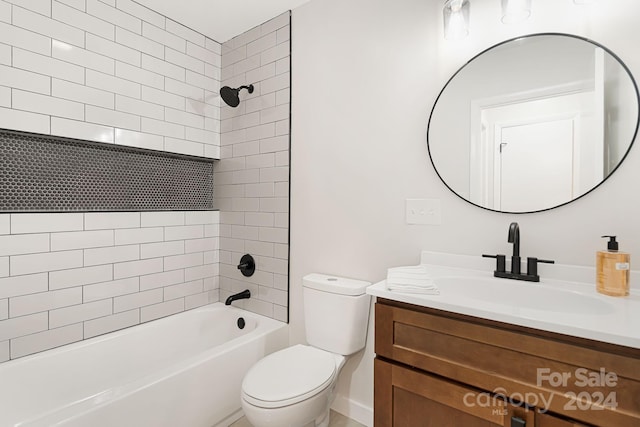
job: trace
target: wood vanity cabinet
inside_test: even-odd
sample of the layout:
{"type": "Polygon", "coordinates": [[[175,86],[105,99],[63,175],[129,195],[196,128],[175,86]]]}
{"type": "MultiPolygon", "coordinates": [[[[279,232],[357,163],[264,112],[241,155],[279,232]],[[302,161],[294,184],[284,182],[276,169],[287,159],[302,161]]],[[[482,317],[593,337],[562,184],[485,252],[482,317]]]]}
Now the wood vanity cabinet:
{"type": "Polygon", "coordinates": [[[375,310],[374,427],[477,427],[492,426],[515,427],[640,427],[640,350],[477,318],[378,298],[375,310]]]}

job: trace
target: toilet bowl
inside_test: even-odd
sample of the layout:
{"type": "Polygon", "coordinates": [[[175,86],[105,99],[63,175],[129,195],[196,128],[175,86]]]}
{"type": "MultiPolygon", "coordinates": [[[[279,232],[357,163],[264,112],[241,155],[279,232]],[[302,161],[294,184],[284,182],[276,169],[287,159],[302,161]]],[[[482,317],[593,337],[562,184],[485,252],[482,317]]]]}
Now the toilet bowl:
{"type": "Polygon", "coordinates": [[[245,375],[242,386],[241,401],[245,416],[254,427],[327,427],[329,423],[329,412],[339,374],[348,357],[364,348],[369,315],[370,297],[364,293],[369,282],[324,275],[314,273],[303,277],[303,292],[305,315],[305,326],[308,345],[299,344],[271,354],[257,362],[245,375]]]}
{"type": "Polygon", "coordinates": [[[242,388],[242,405],[246,417],[254,426],[265,427],[279,427],[324,426],[328,425],[328,412],[339,373],[346,359],[344,356],[330,353],[310,346],[296,345],[269,355],[254,365],[245,377],[242,388]]]}

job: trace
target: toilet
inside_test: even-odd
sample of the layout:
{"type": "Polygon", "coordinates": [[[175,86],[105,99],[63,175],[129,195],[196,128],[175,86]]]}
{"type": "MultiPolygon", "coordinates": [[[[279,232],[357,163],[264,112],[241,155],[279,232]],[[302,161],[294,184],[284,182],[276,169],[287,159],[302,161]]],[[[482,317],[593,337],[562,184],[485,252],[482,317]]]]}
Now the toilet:
{"type": "Polygon", "coordinates": [[[348,357],[365,347],[371,297],[365,293],[368,282],[314,273],[303,277],[303,293],[306,337],[308,345],[295,345],[273,353],[258,361],[247,373],[243,379],[241,397],[244,414],[253,427],[326,427],[329,423],[329,410],[335,396],[334,391],[338,376],[348,357]]]}

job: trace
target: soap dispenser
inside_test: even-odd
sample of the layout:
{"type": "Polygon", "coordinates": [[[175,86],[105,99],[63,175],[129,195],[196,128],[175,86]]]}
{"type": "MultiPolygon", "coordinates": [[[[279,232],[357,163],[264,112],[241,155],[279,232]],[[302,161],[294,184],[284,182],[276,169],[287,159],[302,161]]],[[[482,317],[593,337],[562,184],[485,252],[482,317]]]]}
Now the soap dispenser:
{"type": "Polygon", "coordinates": [[[618,243],[615,236],[601,236],[604,238],[609,238],[606,251],[598,251],[596,257],[597,285],[597,291],[603,294],[613,296],[625,296],[629,295],[629,284],[630,254],[618,251],[618,243]]]}

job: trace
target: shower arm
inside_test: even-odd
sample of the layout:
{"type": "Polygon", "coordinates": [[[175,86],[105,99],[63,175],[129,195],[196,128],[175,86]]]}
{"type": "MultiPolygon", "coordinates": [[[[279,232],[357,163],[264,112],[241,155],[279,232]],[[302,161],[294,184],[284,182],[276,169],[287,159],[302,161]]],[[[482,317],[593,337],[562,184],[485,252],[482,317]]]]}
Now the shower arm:
{"type": "Polygon", "coordinates": [[[247,86],[247,85],[240,86],[237,90],[238,92],[243,89],[248,89],[246,90],[250,93],[253,93],[254,89],[253,83],[247,86]]]}

